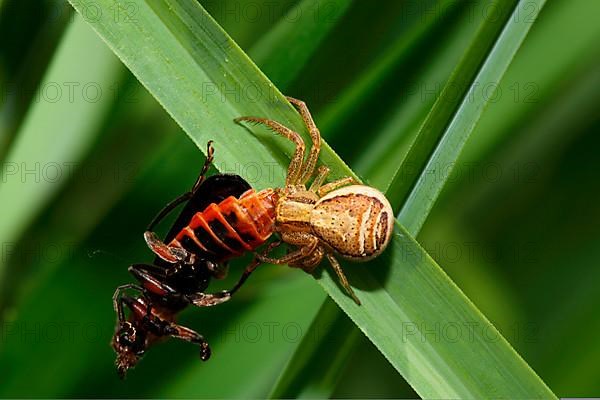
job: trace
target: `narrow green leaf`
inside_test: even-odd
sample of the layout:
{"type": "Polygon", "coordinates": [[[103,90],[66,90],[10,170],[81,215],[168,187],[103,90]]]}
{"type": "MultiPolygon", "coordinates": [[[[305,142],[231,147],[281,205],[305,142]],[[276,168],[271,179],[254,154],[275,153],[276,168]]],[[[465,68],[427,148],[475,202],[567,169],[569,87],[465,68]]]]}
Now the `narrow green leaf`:
{"type": "Polygon", "coordinates": [[[593,65],[598,63],[598,51],[597,40],[600,35],[600,25],[590,22],[600,11],[600,3],[588,3],[584,0],[579,0],[567,3],[555,2],[545,6],[543,17],[536,21],[535,29],[529,34],[525,43],[502,82],[503,95],[485,110],[475,130],[486,134],[476,134],[474,140],[469,140],[461,156],[461,163],[478,162],[492,154],[495,150],[506,145],[506,140],[520,131],[515,126],[527,121],[544,106],[544,99],[555,96],[554,92],[564,90],[566,77],[573,75],[574,81],[580,73],[577,69],[585,69],[585,65],[593,65]],[[540,68],[537,60],[554,56],[553,61],[540,68]]]}
{"type": "MultiPolygon", "coordinates": [[[[326,272],[318,279],[327,291],[423,397],[553,397],[552,393],[405,230],[398,224],[389,252],[368,266],[348,266],[346,270],[352,283],[357,287],[364,306],[358,307],[339,289],[335,280],[326,272]],[[471,329],[457,336],[445,337],[440,334],[434,340],[428,339],[429,331],[437,327],[471,329]]],[[[124,22],[113,19],[107,13],[92,25],[126,64],[198,145],[204,147],[206,139],[224,137],[223,131],[239,132],[237,136],[230,134],[220,144],[220,157],[227,162],[256,163],[272,163],[279,160],[278,172],[282,172],[286,161],[280,158],[280,141],[258,129],[253,129],[258,139],[247,134],[243,129],[233,126],[231,120],[238,115],[257,115],[275,119],[306,134],[298,115],[262,74],[196,2],[163,1],[140,2],[136,20],[124,22]],[[264,144],[271,152],[271,156],[265,151],[264,144]]],[[[325,145],[322,161],[339,173],[352,174],[339,158],[325,145]]],[[[271,180],[265,177],[251,179],[256,186],[279,185],[283,180],[281,175],[271,180]]],[[[93,4],[107,11],[115,1],[95,0],[93,4]]],[[[89,1],[73,1],[75,8],[85,7],[89,1]]]]}
{"type": "MultiPolygon", "coordinates": [[[[91,145],[96,135],[103,116],[111,102],[111,89],[118,80],[122,70],[118,59],[109,51],[81,18],[76,18],[66,32],[66,36],[56,54],[38,91],[39,97],[30,109],[14,143],[2,166],[0,193],[3,208],[11,211],[0,218],[0,243],[15,243],[34,218],[65,183],[91,145]]],[[[5,262],[4,257],[0,264],[0,277],[4,272],[5,262]]]]}
{"type": "MultiPolygon", "coordinates": [[[[462,13],[456,24],[445,24],[447,29],[434,39],[439,43],[437,48],[428,55],[418,73],[402,92],[399,100],[390,108],[394,111],[377,125],[377,133],[372,141],[368,152],[363,152],[352,164],[353,169],[360,175],[368,177],[369,184],[381,189],[387,188],[416,135],[436,100],[440,90],[452,74],[469,44],[473,41],[483,19],[483,13],[467,8],[462,13]]],[[[423,45],[429,46],[429,41],[423,45]]]]}
{"type": "MultiPolygon", "coordinates": [[[[425,171],[426,162],[439,142],[446,127],[459,106],[461,100],[464,99],[470,87],[474,82],[480,66],[490,51],[501,31],[510,17],[517,0],[511,0],[502,4],[491,2],[502,12],[501,16],[490,17],[482,24],[477,35],[477,40],[473,41],[439,96],[420,129],[406,156],[396,172],[389,186],[392,198],[393,204],[404,206],[407,199],[417,180],[418,175],[425,171]]],[[[446,180],[441,180],[442,185],[446,180]]]]}
{"type": "MultiPolygon", "coordinates": [[[[450,173],[454,162],[458,157],[466,141],[476,125],[486,105],[488,105],[492,96],[487,89],[491,85],[498,85],[537,16],[545,4],[545,0],[532,1],[519,1],[513,12],[506,12],[507,23],[497,39],[498,26],[491,17],[482,27],[479,35],[483,42],[474,43],[457,69],[434,106],[401,167],[390,184],[390,192],[394,199],[407,193],[405,181],[412,182],[416,174],[418,177],[400,211],[399,216],[409,230],[415,232],[420,229],[450,173]],[[439,143],[425,164],[423,157],[434,143],[439,143]],[[532,18],[523,18],[524,13],[533,6],[535,14],[532,18]],[[457,98],[461,101],[456,109],[457,92],[462,94],[457,98]],[[488,55],[489,45],[493,45],[488,55]]],[[[508,4],[502,3],[500,10],[506,9],[508,4]]]]}
{"type": "Polygon", "coordinates": [[[4,92],[0,99],[0,160],[4,161],[6,154],[32,103],[39,101],[40,89],[40,84],[56,51],[57,46],[64,35],[64,31],[73,17],[73,10],[67,2],[57,2],[49,0],[24,0],[16,2],[8,2],[4,9],[0,9],[0,37],[14,38],[18,36],[19,40],[5,40],[0,43],[0,84],[4,92]],[[27,18],[28,24],[22,24],[27,18]]]}

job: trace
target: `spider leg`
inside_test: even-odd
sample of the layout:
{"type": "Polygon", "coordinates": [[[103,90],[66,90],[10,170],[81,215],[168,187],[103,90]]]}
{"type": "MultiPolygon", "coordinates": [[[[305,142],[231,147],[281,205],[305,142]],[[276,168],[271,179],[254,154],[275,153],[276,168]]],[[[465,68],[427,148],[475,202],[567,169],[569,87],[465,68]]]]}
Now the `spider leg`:
{"type": "Polygon", "coordinates": [[[316,237],[310,234],[298,232],[291,233],[283,233],[282,238],[283,242],[301,247],[279,258],[272,258],[261,255],[257,255],[257,258],[263,262],[277,265],[288,264],[294,264],[303,259],[311,255],[318,247],[319,241],[316,237]]]}
{"type": "Polygon", "coordinates": [[[341,187],[353,184],[360,184],[357,180],[352,177],[346,177],[336,181],[328,183],[318,188],[317,192],[320,198],[326,194],[341,187]]]}
{"type": "Polygon", "coordinates": [[[340,283],[342,286],[354,301],[358,305],[362,304],[351,287],[337,259],[331,254],[327,253],[326,256],[330,262],[339,279],[340,283]]]}
{"type": "Polygon", "coordinates": [[[320,152],[321,140],[321,135],[307,106],[303,101],[290,97],[286,96],[286,99],[297,108],[309,132],[312,142],[312,146],[307,159],[304,165],[302,174],[299,178],[299,183],[305,184],[313,174],[318,158],[320,152]]]}
{"type": "Polygon", "coordinates": [[[316,193],[317,193],[320,188],[330,172],[330,169],[326,166],[323,165],[318,168],[316,177],[315,178],[309,188],[309,191],[316,193]]]}
{"type": "Polygon", "coordinates": [[[245,116],[234,119],[234,121],[238,123],[242,121],[252,122],[265,125],[277,133],[291,140],[295,145],[295,150],[289,165],[286,180],[286,185],[293,185],[299,182],[303,169],[303,162],[305,150],[305,145],[300,135],[276,121],[255,117],[249,117],[245,116]]]}

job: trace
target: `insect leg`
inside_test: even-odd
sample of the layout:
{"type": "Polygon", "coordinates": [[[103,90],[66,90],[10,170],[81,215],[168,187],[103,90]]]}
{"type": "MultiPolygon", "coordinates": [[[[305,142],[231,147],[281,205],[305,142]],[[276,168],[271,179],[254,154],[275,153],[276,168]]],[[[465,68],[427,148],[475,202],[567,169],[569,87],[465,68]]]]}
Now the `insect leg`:
{"type": "Polygon", "coordinates": [[[158,256],[165,261],[174,264],[180,262],[187,262],[191,255],[184,249],[180,247],[171,247],[167,245],[159,239],[155,233],[147,230],[144,234],[144,238],[149,248],[158,256]]]}
{"type": "Polygon", "coordinates": [[[123,296],[123,300],[131,309],[138,320],[142,325],[143,329],[157,336],[170,336],[188,341],[199,345],[201,349],[201,360],[207,360],[210,356],[210,349],[206,341],[203,336],[188,328],[178,325],[159,316],[154,313],[145,313],[144,307],[144,303],[137,299],[126,296],[123,296]]]}
{"type": "Polygon", "coordinates": [[[290,185],[297,184],[299,181],[300,175],[303,169],[303,162],[305,150],[305,146],[304,142],[299,134],[284,126],[278,122],[262,118],[254,117],[240,117],[233,120],[236,122],[246,121],[265,125],[277,133],[287,138],[293,142],[296,147],[288,168],[288,171],[286,179],[286,185],[290,185]]]}
{"type": "Polygon", "coordinates": [[[297,107],[310,134],[312,145],[309,155],[303,167],[302,173],[299,179],[299,183],[306,183],[313,174],[319,155],[321,143],[321,135],[305,102],[291,97],[286,97],[286,99],[295,106],[297,107]]]}
{"type": "Polygon", "coordinates": [[[135,268],[140,269],[147,272],[154,277],[161,279],[167,278],[170,273],[170,271],[175,269],[175,266],[167,267],[150,264],[134,264],[130,266],[135,268]]]}
{"type": "Polygon", "coordinates": [[[186,296],[189,301],[193,304],[199,307],[208,307],[221,304],[227,301],[231,298],[231,293],[228,291],[221,291],[223,292],[211,294],[200,292],[190,295],[186,296]]]}
{"type": "Polygon", "coordinates": [[[207,157],[201,170],[200,174],[192,188],[191,193],[195,193],[204,181],[207,173],[211,165],[214,160],[214,154],[213,141],[209,140],[207,143],[207,157]]]}
{"type": "Polygon", "coordinates": [[[362,304],[351,287],[337,259],[332,255],[328,253],[326,256],[330,262],[339,279],[341,285],[352,298],[357,305],[362,304]]]}
{"type": "Polygon", "coordinates": [[[170,323],[170,327],[172,331],[169,336],[187,341],[196,344],[200,346],[200,356],[201,360],[205,361],[209,359],[211,355],[211,350],[208,343],[204,337],[200,334],[190,329],[174,323],[170,323]]]}
{"type": "Polygon", "coordinates": [[[179,205],[190,199],[203,182],[210,166],[214,159],[214,149],[212,145],[212,141],[207,142],[207,156],[200,174],[195,183],[190,191],[183,194],[167,204],[154,218],[148,226],[146,231],[152,231],[157,224],[179,205]]]}
{"type": "Polygon", "coordinates": [[[130,266],[128,270],[141,284],[143,288],[150,293],[158,296],[165,297],[176,296],[177,292],[175,289],[164,283],[159,279],[151,275],[148,271],[148,267],[154,267],[140,264],[130,266]]]}
{"type": "Polygon", "coordinates": [[[147,231],[152,231],[157,224],[172,211],[179,205],[189,200],[192,196],[192,192],[187,192],[167,204],[153,219],[147,227],[147,231]]]}
{"type": "Polygon", "coordinates": [[[113,307],[120,323],[122,323],[125,319],[125,315],[123,309],[123,301],[121,296],[124,291],[129,289],[138,291],[143,293],[144,289],[140,286],[135,284],[126,284],[124,285],[118,286],[113,295],[113,307]]]}

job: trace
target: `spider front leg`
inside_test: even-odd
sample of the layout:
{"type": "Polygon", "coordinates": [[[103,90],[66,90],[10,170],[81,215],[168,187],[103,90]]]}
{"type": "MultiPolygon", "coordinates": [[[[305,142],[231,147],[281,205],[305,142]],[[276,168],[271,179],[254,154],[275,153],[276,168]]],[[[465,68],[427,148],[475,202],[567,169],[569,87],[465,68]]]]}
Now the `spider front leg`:
{"type": "Polygon", "coordinates": [[[295,145],[295,150],[289,165],[286,180],[286,185],[296,185],[303,173],[303,162],[305,150],[305,145],[300,135],[276,121],[270,120],[263,118],[245,116],[234,119],[236,123],[244,121],[265,125],[266,126],[275,132],[291,140],[295,145]]]}
{"type": "Polygon", "coordinates": [[[312,146],[309,154],[304,166],[302,174],[299,179],[299,183],[305,184],[312,176],[319,156],[321,143],[321,135],[305,102],[288,96],[286,96],[286,99],[297,108],[309,132],[312,142],[312,146]]]}

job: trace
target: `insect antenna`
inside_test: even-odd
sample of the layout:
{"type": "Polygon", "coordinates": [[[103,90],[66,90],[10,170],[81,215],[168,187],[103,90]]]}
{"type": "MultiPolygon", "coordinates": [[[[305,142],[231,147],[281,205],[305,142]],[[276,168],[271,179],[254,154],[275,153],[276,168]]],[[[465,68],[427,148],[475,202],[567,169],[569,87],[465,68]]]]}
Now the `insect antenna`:
{"type": "Polygon", "coordinates": [[[97,249],[93,250],[89,250],[87,254],[89,258],[95,258],[101,255],[103,256],[112,258],[112,259],[127,263],[127,260],[121,256],[114,253],[109,252],[105,250],[97,249]]]}

